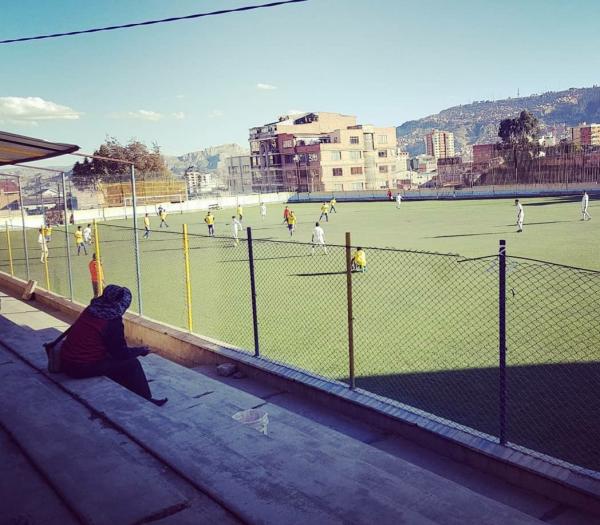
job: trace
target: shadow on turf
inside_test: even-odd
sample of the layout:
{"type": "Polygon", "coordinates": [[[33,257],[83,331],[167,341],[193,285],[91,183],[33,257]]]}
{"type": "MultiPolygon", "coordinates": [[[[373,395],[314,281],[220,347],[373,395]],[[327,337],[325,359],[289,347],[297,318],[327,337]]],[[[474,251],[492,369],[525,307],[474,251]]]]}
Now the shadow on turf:
{"type": "Polygon", "coordinates": [[[304,273],[290,274],[291,276],[306,277],[322,276],[335,275],[346,275],[346,271],[340,271],[338,272],[332,272],[310,273],[304,273]]]}
{"type": "MultiPolygon", "coordinates": [[[[600,439],[600,400],[597,395],[600,388],[600,362],[510,366],[507,370],[507,431],[508,441],[592,470],[600,471],[600,456],[597,452],[600,439]]],[[[475,368],[469,369],[356,377],[356,386],[494,436],[499,436],[499,372],[497,368],[475,368]]]]}

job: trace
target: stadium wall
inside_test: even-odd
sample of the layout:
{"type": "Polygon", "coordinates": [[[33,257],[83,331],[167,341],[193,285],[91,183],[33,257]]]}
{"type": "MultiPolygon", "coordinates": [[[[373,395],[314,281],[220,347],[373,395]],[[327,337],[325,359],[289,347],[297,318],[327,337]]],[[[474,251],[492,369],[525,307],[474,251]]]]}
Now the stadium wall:
{"type": "MultiPolygon", "coordinates": [[[[159,322],[127,313],[124,317],[126,336],[131,343],[147,345],[164,357],[187,367],[234,362],[243,373],[285,391],[293,392],[324,404],[342,413],[395,433],[441,454],[544,496],[589,512],[600,514],[600,479],[584,476],[576,472],[486,440],[406,410],[399,403],[387,402],[378,396],[358,389],[349,389],[346,385],[241,352],[232,347],[226,347],[213,340],[192,334],[159,322]]],[[[82,304],[70,301],[54,293],[37,289],[33,299],[41,309],[48,308],[59,312],[67,322],[73,322],[84,308],[82,304]]],[[[27,286],[25,281],[0,272],[0,289],[20,297],[27,286]]]]}
{"type": "MultiPolygon", "coordinates": [[[[137,216],[143,216],[146,212],[155,216],[158,205],[163,205],[169,214],[199,211],[205,211],[213,207],[224,208],[234,208],[239,205],[246,206],[255,206],[263,202],[267,204],[287,202],[293,193],[279,193],[256,194],[233,196],[213,197],[177,202],[158,202],[146,205],[138,205],[136,210],[137,216]]],[[[133,211],[132,206],[118,206],[74,211],[75,223],[81,223],[90,222],[95,219],[101,221],[117,220],[132,217],[133,211]]],[[[10,228],[22,228],[21,213],[17,210],[0,218],[1,223],[6,222],[10,228]]],[[[30,228],[39,228],[43,223],[43,215],[27,215],[25,219],[25,227],[30,228]]]]}
{"type": "MultiPolygon", "coordinates": [[[[586,190],[591,197],[600,198],[600,186],[592,183],[581,183],[565,186],[564,184],[487,186],[475,186],[471,188],[456,189],[448,188],[425,188],[414,190],[400,191],[404,200],[459,200],[513,198],[527,198],[562,196],[579,196],[586,190]]],[[[291,194],[288,202],[298,203],[309,202],[319,202],[328,201],[335,197],[339,202],[388,201],[387,189],[368,191],[359,191],[296,193],[291,194]]],[[[393,190],[393,198],[399,190],[393,190]]]]}

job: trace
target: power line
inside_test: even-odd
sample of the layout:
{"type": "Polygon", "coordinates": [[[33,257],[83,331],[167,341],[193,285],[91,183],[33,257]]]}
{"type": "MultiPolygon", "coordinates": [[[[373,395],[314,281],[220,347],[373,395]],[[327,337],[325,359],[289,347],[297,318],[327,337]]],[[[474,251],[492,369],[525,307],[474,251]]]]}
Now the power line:
{"type": "Polygon", "coordinates": [[[309,0],[283,0],[265,4],[253,5],[242,7],[216,11],[162,19],[112,26],[62,33],[35,36],[4,40],[0,41],[0,44],[7,44],[35,40],[54,38],[106,31],[121,29],[126,29],[140,26],[144,26],[199,18],[260,9],[276,7],[287,4],[304,2],[309,0]]]}

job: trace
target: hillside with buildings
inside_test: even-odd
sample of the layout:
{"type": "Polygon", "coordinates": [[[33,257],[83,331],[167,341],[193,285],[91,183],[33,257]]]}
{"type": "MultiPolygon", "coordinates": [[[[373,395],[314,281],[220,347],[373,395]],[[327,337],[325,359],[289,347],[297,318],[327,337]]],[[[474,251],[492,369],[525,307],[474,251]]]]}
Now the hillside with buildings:
{"type": "Polygon", "coordinates": [[[225,159],[236,156],[244,155],[248,155],[248,148],[235,144],[224,144],[206,148],[202,150],[190,152],[180,156],[175,156],[163,155],[166,164],[170,171],[176,175],[183,176],[187,169],[191,167],[200,172],[227,172],[225,165],[225,159]]]}
{"type": "Polygon", "coordinates": [[[600,87],[595,86],[590,88],[573,88],[558,92],[548,92],[540,95],[536,94],[526,97],[493,101],[477,101],[470,104],[457,106],[446,109],[437,114],[428,116],[421,119],[406,122],[396,128],[397,137],[404,149],[413,155],[425,153],[424,135],[434,129],[441,129],[454,133],[456,152],[466,156],[470,155],[469,145],[494,142],[498,141],[497,132],[499,123],[502,119],[515,117],[523,110],[527,110],[534,114],[542,123],[544,132],[551,133],[558,139],[566,137],[568,127],[583,123],[600,122],[600,87]]]}

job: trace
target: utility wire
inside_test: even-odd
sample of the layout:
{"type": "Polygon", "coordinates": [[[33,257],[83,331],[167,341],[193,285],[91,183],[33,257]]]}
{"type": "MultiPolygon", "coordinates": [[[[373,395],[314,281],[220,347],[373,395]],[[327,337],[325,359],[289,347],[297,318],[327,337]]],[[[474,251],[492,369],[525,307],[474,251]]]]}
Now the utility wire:
{"type": "Polygon", "coordinates": [[[269,3],[215,11],[162,19],[112,26],[69,32],[18,38],[15,39],[1,40],[0,44],[7,44],[35,40],[63,37],[91,33],[144,26],[199,18],[253,10],[266,8],[270,8],[288,4],[304,2],[309,0],[283,0],[269,3]]]}

